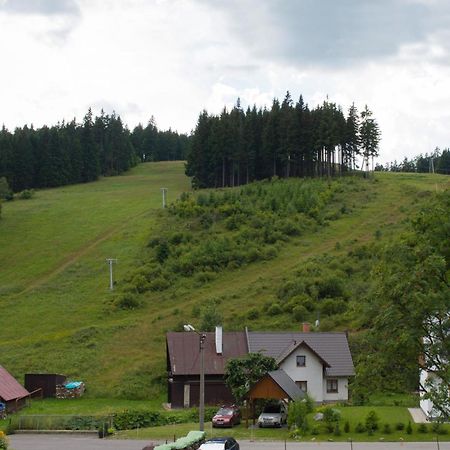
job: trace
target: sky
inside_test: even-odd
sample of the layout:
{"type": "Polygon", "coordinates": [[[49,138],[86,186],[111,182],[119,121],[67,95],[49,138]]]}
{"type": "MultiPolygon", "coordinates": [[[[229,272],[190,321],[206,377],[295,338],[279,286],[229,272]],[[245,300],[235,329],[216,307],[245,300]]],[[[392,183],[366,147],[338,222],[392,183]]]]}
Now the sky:
{"type": "Polygon", "coordinates": [[[327,99],[341,105],[345,113],[353,102],[361,111],[366,103],[373,112],[382,132],[379,162],[398,160],[450,146],[450,1],[446,0],[33,0],[0,0],[0,122],[10,129],[28,124],[38,127],[76,118],[80,122],[90,106],[96,114],[103,108],[108,114],[115,110],[131,129],[139,123],[145,124],[154,115],[158,128],[189,132],[194,128],[200,110],[218,114],[224,106],[232,107],[239,96],[243,105],[270,106],[274,97],[282,99],[288,89],[295,101],[301,93],[311,108],[327,99]]]}

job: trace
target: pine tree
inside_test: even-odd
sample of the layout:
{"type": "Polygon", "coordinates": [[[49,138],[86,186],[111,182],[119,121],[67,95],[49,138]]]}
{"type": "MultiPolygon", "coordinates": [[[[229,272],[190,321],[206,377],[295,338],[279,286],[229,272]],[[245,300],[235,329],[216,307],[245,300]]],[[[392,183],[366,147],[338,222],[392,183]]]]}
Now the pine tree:
{"type": "Polygon", "coordinates": [[[86,116],[85,114],[81,136],[81,142],[83,158],[83,168],[82,173],[83,181],[87,182],[96,180],[101,172],[100,169],[99,150],[94,138],[92,112],[90,107],[86,116]]]}
{"type": "Polygon", "coordinates": [[[372,158],[372,166],[373,164],[373,158],[378,156],[378,150],[381,134],[377,123],[373,117],[373,113],[369,109],[366,104],[364,109],[361,113],[361,120],[359,133],[360,135],[361,147],[363,158],[363,163],[365,163],[365,170],[367,174],[369,170],[369,159],[372,158]]]}
{"type": "Polygon", "coordinates": [[[343,164],[351,170],[355,168],[356,156],[360,154],[359,122],[359,118],[357,109],[353,103],[349,110],[346,122],[345,133],[345,142],[343,150],[344,151],[343,158],[343,164]]]}

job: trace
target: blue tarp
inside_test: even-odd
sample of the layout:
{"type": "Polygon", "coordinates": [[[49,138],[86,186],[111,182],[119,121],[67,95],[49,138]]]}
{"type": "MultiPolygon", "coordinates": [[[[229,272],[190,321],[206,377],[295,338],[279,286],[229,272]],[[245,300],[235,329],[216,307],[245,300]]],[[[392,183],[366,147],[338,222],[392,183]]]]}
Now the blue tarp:
{"type": "Polygon", "coordinates": [[[82,384],[82,382],[78,381],[73,381],[75,382],[71,382],[64,385],[65,388],[70,389],[75,389],[81,386],[82,384]]]}

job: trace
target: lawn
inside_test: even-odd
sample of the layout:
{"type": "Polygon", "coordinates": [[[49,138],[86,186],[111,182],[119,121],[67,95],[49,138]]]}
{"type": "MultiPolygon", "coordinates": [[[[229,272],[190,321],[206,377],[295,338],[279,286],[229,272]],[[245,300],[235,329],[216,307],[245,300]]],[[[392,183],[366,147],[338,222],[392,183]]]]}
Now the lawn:
{"type": "MultiPolygon", "coordinates": [[[[305,441],[346,441],[350,438],[354,441],[378,441],[382,439],[388,441],[431,441],[436,439],[435,433],[429,432],[424,434],[417,431],[418,425],[413,424],[413,433],[409,435],[404,431],[395,431],[395,424],[401,422],[407,425],[411,418],[407,408],[401,407],[341,407],[340,410],[342,414],[340,424],[341,436],[322,432],[317,435],[313,435],[309,432],[297,440],[305,441]],[[381,431],[377,431],[370,437],[367,432],[358,434],[353,430],[358,422],[364,423],[366,415],[371,410],[375,410],[380,419],[380,425],[381,431]],[[390,423],[393,430],[389,435],[382,432],[385,423],[390,423]],[[350,422],[350,432],[346,434],[343,430],[346,421],[350,422]]],[[[296,440],[291,437],[288,429],[254,428],[247,429],[244,422],[240,425],[227,430],[212,428],[211,422],[204,425],[208,437],[230,435],[239,440],[296,440]]],[[[187,423],[183,424],[171,425],[135,430],[122,431],[116,434],[117,438],[146,439],[158,441],[172,440],[187,434],[191,430],[198,429],[198,423],[187,423]]],[[[439,435],[439,440],[450,441],[450,434],[439,435]]],[[[311,428],[314,426],[313,413],[308,417],[311,428]]],[[[450,433],[450,425],[445,425],[446,430],[450,433]]]]}
{"type": "MultiPolygon", "coordinates": [[[[176,328],[183,321],[199,322],[193,308],[214,298],[220,298],[227,306],[223,311],[225,329],[231,329],[237,320],[245,319],[247,311],[273,298],[285,278],[313,256],[346,252],[363,243],[372,241],[378,229],[384,239],[404,229],[404,219],[436,190],[442,190],[449,182],[449,177],[417,174],[378,174],[366,191],[352,193],[352,212],[281,247],[277,257],[269,261],[261,261],[233,270],[225,270],[210,282],[197,286],[192,279],[181,280],[163,292],[145,293],[143,308],[129,311],[115,309],[108,288],[108,268],[104,259],[111,257],[119,258],[114,273],[118,281],[132,268],[139,266],[141,250],[149,241],[161,214],[161,187],[169,187],[169,202],[189,188],[189,181],[184,174],[184,162],[143,163],[124,175],[102,179],[98,182],[37,191],[36,198],[4,203],[0,225],[0,344],[1,364],[21,381],[26,372],[60,373],[87,382],[87,398],[161,399],[165,390],[165,332],[176,328]]],[[[246,323],[252,329],[296,329],[299,325],[281,315],[273,318],[262,316],[246,323]]]]}
{"type": "Polygon", "coordinates": [[[49,398],[41,400],[32,400],[30,406],[22,410],[18,415],[38,415],[42,414],[49,415],[106,415],[127,409],[130,410],[161,410],[161,405],[164,400],[162,397],[145,400],[127,400],[112,398],[89,398],[84,397],[73,399],[59,399],[49,398]]]}

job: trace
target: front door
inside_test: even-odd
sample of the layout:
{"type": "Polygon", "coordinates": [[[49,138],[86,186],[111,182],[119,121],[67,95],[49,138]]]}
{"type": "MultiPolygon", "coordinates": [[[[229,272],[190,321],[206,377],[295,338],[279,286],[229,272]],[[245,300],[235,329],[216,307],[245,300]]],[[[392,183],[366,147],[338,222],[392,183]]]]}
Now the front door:
{"type": "Polygon", "coordinates": [[[184,406],[185,408],[189,408],[190,406],[190,384],[185,384],[184,387],[184,406]]]}

